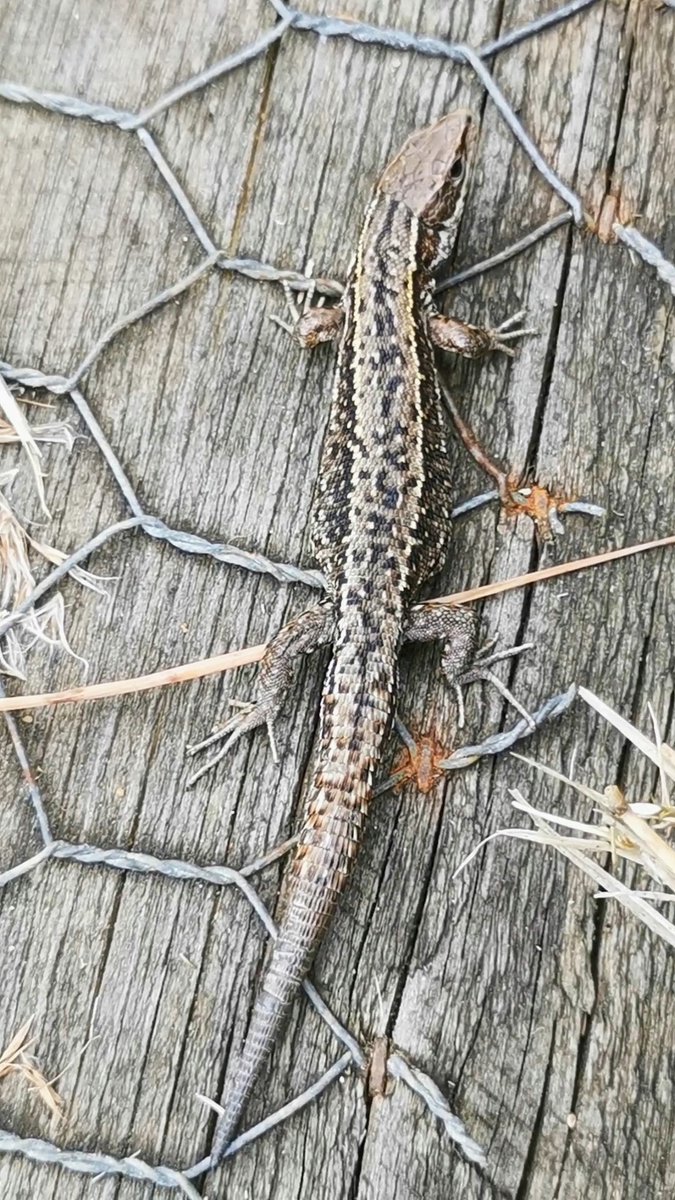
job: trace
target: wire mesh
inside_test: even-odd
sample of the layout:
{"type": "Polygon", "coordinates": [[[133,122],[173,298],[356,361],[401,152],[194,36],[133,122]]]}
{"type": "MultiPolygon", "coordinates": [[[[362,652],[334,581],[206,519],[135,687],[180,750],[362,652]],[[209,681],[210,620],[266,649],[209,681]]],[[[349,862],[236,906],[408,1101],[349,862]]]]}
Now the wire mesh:
{"type": "MultiPolygon", "coordinates": [[[[282,563],[169,526],[161,518],[145,512],[113,447],[107,439],[79,387],[102,352],[128,328],[183,293],[210,271],[234,272],[256,281],[285,282],[300,292],[311,286],[326,297],[340,296],[340,282],[320,277],[309,280],[304,274],[247,258],[229,258],[219,250],[148,129],[155,117],[234,70],[254,61],[292,31],[328,38],[344,37],[375,46],[446,59],[475,73],[517,141],[567,209],[511,247],[442,283],[441,292],[518,254],[568,221],[589,228],[580,197],[553,171],[527,133],[485,64],[497,54],[590,8],[599,0],[574,0],[478,48],[334,17],[313,15],[287,6],[282,0],[270,0],[279,20],[256,40],[169,90],[134,113],[98,102],[40,90],[9,81],[0,82],[0,98],[10,103],[32,105],[63,116],[114,126],[139,140],[206,255],[195,269],[114,322],[68,374],[48,373],[28,366],[0,362],[0,374],[9,382],[68,396],[97,445],[133,516],[101,531],[44,578],[27,599],[0,623],[0,638],[78,564],[107,541],[129,531],[141,530],[147,536],[162,539],[184,553],[209,555],[221,562],[270,575],[281,583],[298,582],[321,588],[321,573],[282,563]]],[[[274,853],[239,870],[216,864],[203,866],[120,849],[72,843],[54,838],[44,801],[13,717],[5,712],[5,723],[28,790],[28,794],[43,845],[35,855],[0,875],[0,887],[15,881],[55,857],[127,871],[162,874],[171,878],[197,880],[215,886],[236,886],[249,902],[272,938],[276,932],[271,918],[248,878],[275,857],[274,853]]],[[[181,1171],[162,1165],[151,1165],[135,1157],[119,1159],[109,1155],[62,1149],[50,1143],[0,1130],[0,1151],[96,1176],[122,1176],[198,1197],[191,1180],[208,1169],[208,1158],[181,1171]]],[[[309,981],[304,990],[346,1051],[306,1092],[236,1139],[228,1151],[229,1155],[311,1102],[353,1065],[363,1067],[367,1058],[357,1039],[335,1018],[309,981]]],[[[387,1074],[408,1084],[422,1099],[470,1161],[484,1165],[485,1158],[431,1078],[392,1049],[387,1058],[387,1074]]],[[[643,259],[675,295],[675,266],[640,232],[617,221],[611,226],[614,237],[643,259]]],[[[475,762],[481,755],[499,753],[532,729],[523,721],[477,746],[460,748],[442,767],[448,771],[475,762]]],[[[573,700],[572,690],[547,702],[535,715],[536,725],[565,709],[573,700]]],[[[379,787],[378,792],[398,782],[394,777],[379,787]]]]}

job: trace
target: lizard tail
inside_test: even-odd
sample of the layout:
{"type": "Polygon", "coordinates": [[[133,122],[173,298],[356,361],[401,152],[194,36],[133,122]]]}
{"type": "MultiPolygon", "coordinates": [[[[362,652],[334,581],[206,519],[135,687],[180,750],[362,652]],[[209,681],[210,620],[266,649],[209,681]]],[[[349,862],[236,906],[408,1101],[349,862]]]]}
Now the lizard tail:
{"type": "Polygon", "coordinates": [[[333,860],[334,882],[331,886],[327,881],[298,878],[299,870],[312,855],[306,854],[299,865],[297,858],[294,865],[292,890],[287,911],[256,1001],[249,1028],[232,1083],[227,1092],[223,1112],[218,1121],[211,1151],[211,1166],[215,1167],[225,1156],[226,1150],[233,1138],[246,1104],[279,1033],[291,1004],[308,972],[324,928],[334,909],[347,874],[349,859],[333,860]]]}
{"type": "Polygon", "coordinates": [[[346,662],[351,685],[345,695],[341,687],[340,654],[331,664],[322,699],[322,751],[299,844],[292,867],[288,903],[254,1009],[242,1052],[217,1125],[211,1152],[212,1169],[224,1158],[247,1102],[284,1021],[287,1012],[310,967],[324,931],[348,879],[362,839],[362,831],[372,791],[372,778],[393,705],[393,664],[383,663],[379,681],[373,681],[373,657],[370,661],[371,676],[359,687],[353,676],[354,663],[346,662]]]}

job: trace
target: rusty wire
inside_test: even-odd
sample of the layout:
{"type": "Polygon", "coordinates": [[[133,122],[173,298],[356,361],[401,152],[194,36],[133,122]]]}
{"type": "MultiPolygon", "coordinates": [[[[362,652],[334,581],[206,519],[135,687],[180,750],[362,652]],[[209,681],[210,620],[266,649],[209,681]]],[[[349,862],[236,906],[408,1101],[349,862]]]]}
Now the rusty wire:
{"type": "MultiPolygon", "coordinates": [[[[117,109],[103,103],[40,90],[11,82],[0,82],[0,99],[13,103],[33,105],[57,114],[114,126],[137,138],[177,203],[205,255],[195,269],[114,322],[68,375],[0,361],[0,372],[9,382],[68,395],[100,450],[133,516],[101,531],[42,581],[25,603],[0,624],[0,637],[74,566],[109,539],[133,528],[166,541],[182,552],[211,555],[219,561],[270,575],[280,581],[322,586],[321,575],[225,544],[216,544],[190,532],[172,529],[160,518],[144,512],[119,459],[81,391],[79,386],[102,352],[127,329],[185,291],[211,270],[233,272],[258,281],[285,282],[300,292],[310,285],[329,298],[341,295],[341,282],[321,277],[310,280],[303,274],[246,258],[229,258],[217,247],[148,129],[154,117],[231,71],[255,60],[292,30],[325,38],[344,37],[385,48],[444,58],[474,71],[513,134],[547,182],[566,204],[566,210],[503,251],[445,281],[438,289],[443,291],[508,259],[570,220],[580,227],[588,223],[580,199],[543,159],[485,65],[493,56],[593,6],[599,0],[574,0],[478,48],[337,18],[303,13],[278,0],[270,0],[280,20],[255,41],[177,85],[136,112],[117,109]]],[[[235,884],[254,908],[271,937],[276,929],[248,878],[288,848],[290,843],[237,871],[222,865],[203,866],[127,851],[66,842],[53,837],[43,798],[34,776],[16,723],[9,713],[4,717],[44,845],[33,857],[0,874],[0,886],[7,885],[51,858],[69,858],[84,864],[96,863],[127,871],[156,872],[178,879],[195,879],[218,886],[235,884]]],[[[147,1182],[194,1197],[199,1195],[189,1180],[209,1168],[207,1158],[181,1172],[164,1165],[153,1166],[135,1157],[123,1159],[62,1149],[39,1139],[25,1139],[0,1129],[0,1152],[21,1153],[34,1161],[54,1163],[74,1171],[97,1175],[116,1175],[147,1182]]],[[[305,984],[305,992],[347,1050],[306,1092],[236,1139],[228,1151],[232,1153],[307,1104],[351,1066],[363,1067],[366,1057],[355,1037],[335,1018],[311,984],[305,984]]],[[[453,1113],[432,1079],[393,1051],[387,1062],[388,1074],[407,1083],[422,1098],[469,1160],[483,1164],[485,1156],[453,1113]]],[[[675,296],[675,267],[639,232],[616,221],[613,235],[650,265],[675,296]]],[[[453,753],[440,767],[447,772],[469,764],[484,754],[497,753],[532,730],[523,719],[511,729],[453,753]]],[[[572,691],[547,701],[535,716],[535,726],[572,703],[572,691]]],[[[395,775],[378,788],[378,792],[399,782],[395,775]]]]}

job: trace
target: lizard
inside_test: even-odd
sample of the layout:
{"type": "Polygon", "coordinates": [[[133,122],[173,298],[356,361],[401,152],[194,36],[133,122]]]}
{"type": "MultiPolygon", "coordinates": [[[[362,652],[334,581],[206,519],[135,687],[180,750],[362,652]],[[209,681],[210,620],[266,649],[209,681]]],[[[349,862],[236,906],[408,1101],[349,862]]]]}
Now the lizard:
{"type": "Polygon", "coordinates": [[[245,1041],[216,1126],[211,1153],[211,1169],[223,1159],[291,1003],[308,972],[323,933],[348,880],[361,843],[376,770],[395,711],[398,654],[404,642],[441,640],[444,644],[441,667],[449,683],[457,688],[472,662],[477,640],[475,615],[469,610],[412,603],[420,590],[443,566],[450,529],[452,482],[433,347],[475,358],[492,350],[510,351],[506,341],[527,331],[503,332],[514,320],[490,331],[437,313],[433,303],[434,271],[447,256],[459,225],[476,133],[475,119],[463,108],[412,134],[380,176],[366,210],[358,246],[342,301],[336,307],[310,308],[300,317],[294,333],[304,347],[339,339],[337,371],[313,510],[314,554],[327,582],[326,598],[288,623],[270,642],[261,663],[257,701],[192,751],[225,737],[225,744],[207,770],[244,734],[266,724],[270,732],[286,696],[298,658],[326,645],[332,649],[321,698],[318,754],[305,819],[292,867],[286,907],[257,998],[245,1041]]]}

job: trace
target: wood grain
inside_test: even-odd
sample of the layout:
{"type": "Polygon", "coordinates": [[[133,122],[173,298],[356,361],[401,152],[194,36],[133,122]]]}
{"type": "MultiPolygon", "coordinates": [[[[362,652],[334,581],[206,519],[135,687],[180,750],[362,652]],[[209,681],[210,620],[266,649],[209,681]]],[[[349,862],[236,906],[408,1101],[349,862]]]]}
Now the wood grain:
{"type": "MultiPolygon", "coordinates": [[[[481,837],[511,822],[508,787],[518,785],[535,805],[589,817],[578,801],[507,758],[468,771],[423,799],[411,789],[378,800],[355,878],[318,960],[314,977],[332,1007],[365,1044],[383,1033],[436,1079],[489,1157],[485,1174],[462,1162],[434,1119],[402,1084],[369,1100],[355,1073],[229,1164],[202,1194],[257,1200],[512,1197],[516,1200],[623,1200],[667,1194],[674,1171],[671,1075],[673,961],[666,948],[624,912],[592,897],[589,886],[548,851],[496,841],[453,883],[454,869],[481,837]]],[[[24,1135],[183,1167],[206,1153],[211,1119],[194,1092],[214,1095],[245,1033],[266,944],[245,899],[230,890],[50,861],[0,893],[4,986],[0,991],[0,1045],[34,1012],[38,1059],[65,1098],[65,1117],[57,1125],[19,1080],[0,1080],[0,1125],[24,1135]]],[[[218,246],[298,269],[311,254],[320,273],[344,278],[368,190],[387,157],[411,130],[460,103],[483,115],[478,161],[455,263],[460,267],[501,248],[560,208],[470,74],[446,62],[292,31],[275,50],[159,117],[152,131],[218,246]]],[[[443,366],[444,376],[483,439],[502,461],[608,505],[605,523],[570,519],[558,556],[570,558],[673,532],[672,443],[675,420],[672,297],[625,249],[564,228],[516,261],[452,293],[447,303],[458,316],[502,318],[525,304],[539,330],[513,361],[443,366]]],[[[327,413],[333,359],[327,347],[305,357],[267,318],[284,307],[278,288],[211,274],[181,298],[118,337],[82,386],[148,510],[178,526],[308,564],[307,522],[327,413]]],[[[238,746],[225,767],[187,794],[183,747],[224,713],[228,696],[251,696],[255,671],[80,708],[38,711],[22,728],[57,837],[237,867],[295,829],[312,751],[322,663],[303,665],[278,737],[283,761],[276,769],[263,736],[238,746]]],[[[198,264],[200,249],[133,135],[2,102],[0,336],[4,360],[68,374],[109,322],[198,264]]],[[[497,58],[493,73],[542,151],[595,215],[609,190],[640,215],[640,229],[674,258],[673,190],[675,21],[638,0],[613,0],[497,58]]],[[[537,652],[514,663],[512,686],[531,707],[576,679],[646,728],[650,702],[672,736],[674,566],[669,550],[484,604],[485,635],[537,640],[537,652]]],[[[268,639],[310,593],[179,553],[139,535],[108,544],[90,565],[115,578],[110,606],[67,583],[68,634],[96,680],[131,675],[268,639]]],[[[8,3],[2,16],[6,78],[125,107],[137,106],[270,27],[271,6],[156,0],[144,5],[8,3]]],[[[126,511],[94,444],[80,439],[69,457],[57,446],[47,451],[50,540],[69,551],[126,511]]],[[[582,705],[530,745],[531,753],[600,787],[615,782],[644,798],[654,778],[582,705]]],[[[541,4],[342,0],[339,13],[477,44],[538,14],[541,4]]],[[[529,570],[539,559],[529,524],[500,524],[493,510],[460,523],[437,595],[529,570]]],[[[333,1038],[304,1001],[298,1002],[248,1117],[254,1120],[301,1090],[339,1054],[333,1038]]],[[[94,1180],[7,1156],[0,1160],[0,1195],[17,1200],[157,1200],[166,1193],[146,1185],[94,1180]]],[[[401,712],[413,729],[457,739],[433,648],[403,655],[401,712]]],[[[0,861],[4,869],[40,847],[8,738],[0,737],[0,861]]],[[[26,691],[53,690],[82,681],[71,659],[34,653],[26,691]]],[[[505,718],[497,697],[473,692],[467,709],[471,740],[505,718]]],[[[484,486],[475,466],[454,446],[458,499],[484,486]]],[[[275,865],[260,878],[261,895],[273,908],[283,868],[275,865]]],[[[18,511],[38,519],[29,486],[11,491],[18,511]]],[[[54,410],[78,424],[66,398],[54,410]]]]}

